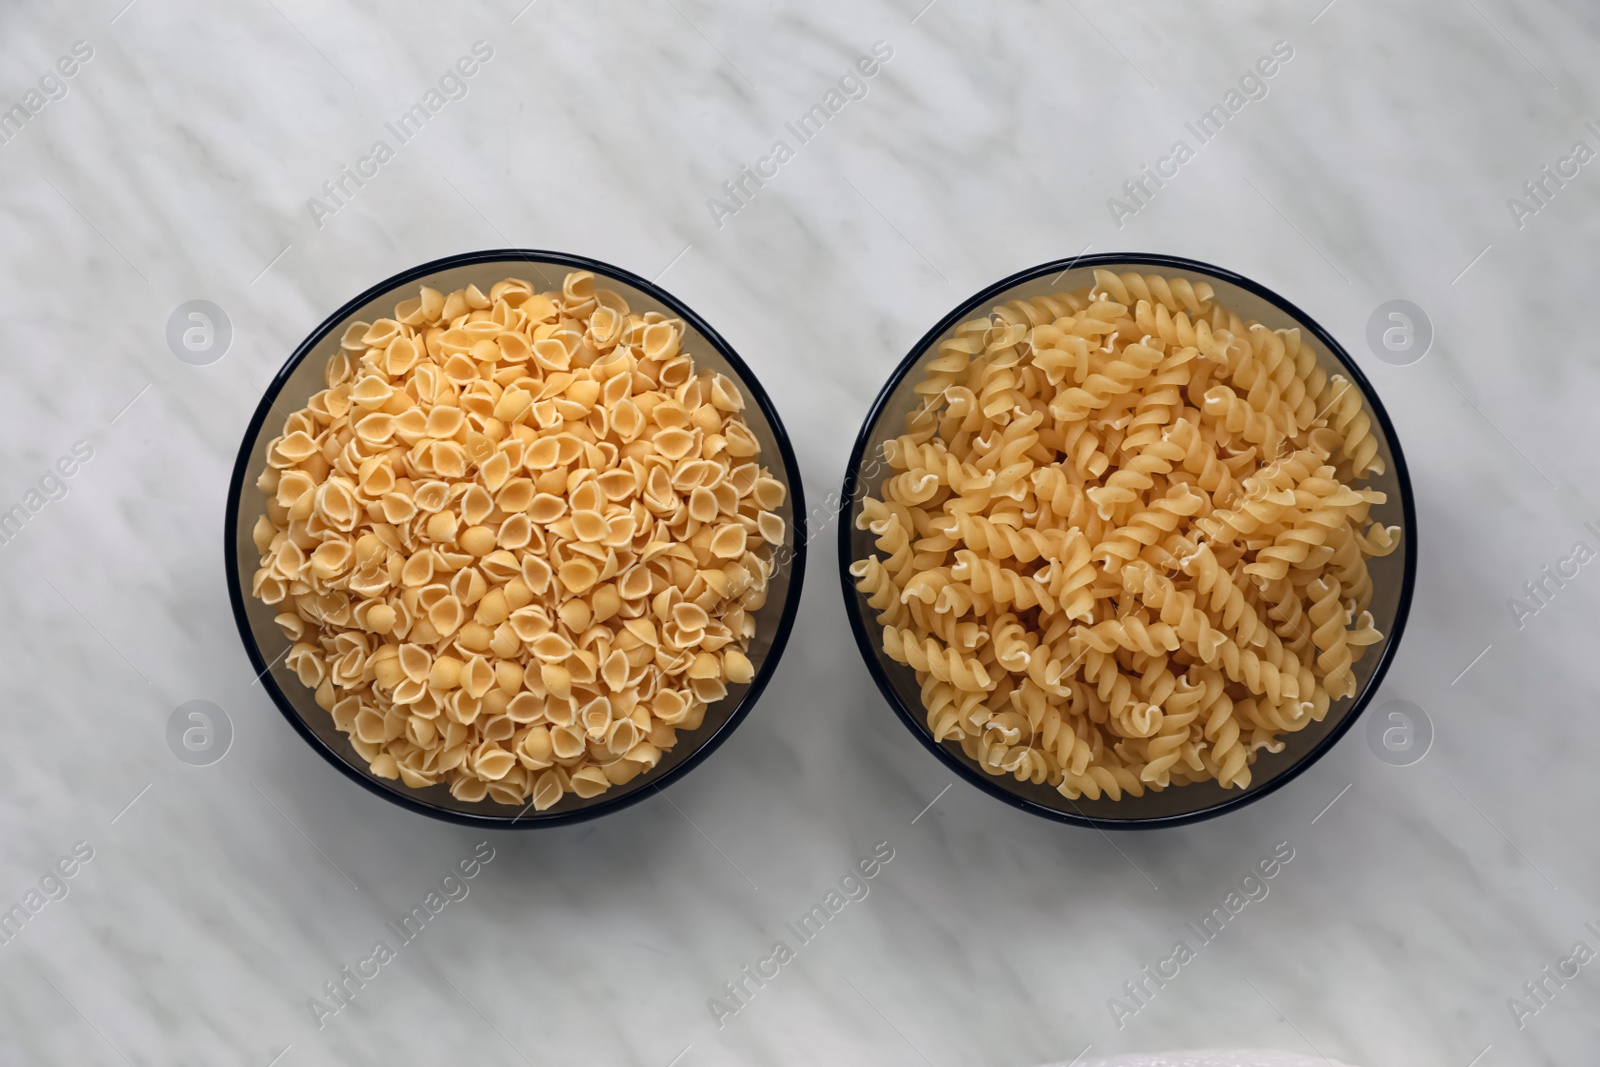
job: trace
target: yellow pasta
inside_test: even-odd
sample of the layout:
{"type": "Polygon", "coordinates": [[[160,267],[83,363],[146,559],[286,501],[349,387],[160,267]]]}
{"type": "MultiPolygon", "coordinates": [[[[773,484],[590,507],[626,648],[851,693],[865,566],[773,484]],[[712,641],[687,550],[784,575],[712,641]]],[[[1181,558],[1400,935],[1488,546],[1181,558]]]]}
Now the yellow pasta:
{"type": "Polygon", "coordinates": [[[915,671],[932,736],[954,743],[989,773],[1054,786],[1069,798],[1114,799],[1212,779],[1225,788],[1248,787],[1257,754],[1283,750],[1282,736],[1325,718],[1331,703],[1354,695],[1356,658],[1382,639],[1366,609],[1373,594],[1366,560],[1397,548],[1398,529],[1369,521],[1385,494],[1356,484],[1383,467],[1369,417],[1346,378],[1326,375],[1296,330],[1273,331],[1223,308],[1208,285],[1177,278],[1096,271],[1094,287],[1006,304],[957,328],[928,365],[904,433],[883,442],[889,473],[863,503],[857,525],[871,533],[876,551],[849,568],[877,620],[885,653],[915,671]]]}
{"type": "Polygon", "coordinates": [[[445,784],[457,799],[550,808],[568,793],[592,798],[651,769],[732,685],[748,684],[756,672],[746,653],[787,526],[779,514],[785,487],[763,467],[738,386],[720,374],[698,370],[682,347],[684,322],[653,312],[639,314],[587,272],[572,272],[559,291],[541,292],[518,278],[444,294],[428,288],[397,306],[394,318],[350,325],[325,371],[325,387],[287,419],[259,479],[266,511],[252,533],[261,560],[251,591],[282,610],[276,620],[293,644],[285,661],[377,775],[417,788],[445,784]]]}

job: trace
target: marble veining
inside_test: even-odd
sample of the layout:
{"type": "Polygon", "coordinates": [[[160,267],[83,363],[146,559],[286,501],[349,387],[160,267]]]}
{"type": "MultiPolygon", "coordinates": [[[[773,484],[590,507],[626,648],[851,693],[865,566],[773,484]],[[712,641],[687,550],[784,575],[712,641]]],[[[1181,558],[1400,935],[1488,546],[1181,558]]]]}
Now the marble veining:
{"type": "Polygon", "coordinates": [[[0,545],[6,739],[0,750],[0,909],[22,908],[0,943],[0,1064],[481,1064],[1063,1064],[1183,1048],[1260,1048],[1365,1067],[1564,1067],[1593,1061],[1595,976],[1576,948],[1600,951],[1592,634],[1600,581],[1582,566],[1526,613],[1511,606],[1600,519],[1589,407],[1600,383],[1587,331],[1600,220],[1600,172],[1593,163],[1529,189],[1599,138],[1593,7],[1556,2],[1126,5],[904,0],[753,5],[690,0],[494,0],[473,6],[16,0],[0,11],[1,107],[0,190],[1,508],[27,512],[0,545]],[[227,607],[220,542],[228,471],[261,389],[298,341],[339,304],[389,274],[452,252],[505,245],[578,251],[659,280],[729,338],[778,401],[815,503],[837,489],[859,421],[890,369],[933,322],[968,294],[1024,266],[1093,249],[1187,254],[1260,279],[1342,339],[1387,404],[1411,465],[1420,525],[1419,587],[1407,635],[1375,705],[1410,700],[1432,723],[1432,749],[1411,767],[1383,762],[1360,726],[1292,786],[1227,818],[1169,832],[1107,836],[1021,815],[956,781],[907,736],[874,689],[842,621],[831,514],[821,515],[799,620],[775,684],[727,745],[667,794],[595,823],[535,834],[485,834],[424,820],[357,789],[305,748],[254,682],[227,607]],[[1280,842],[1295,859],[1163,986],[1143,975],[1280,842]],[[1423,307],[1435,337],[1422,361],[1394,366],[1366,346],[1368,317],[1391,298],[1423,307]],[[166,338],[173,310],[199,298],[222,307],[233,329],[227,354],[203,366],[177,359],[166,338]],[[228,754],[207,766],[176,759],[166,732],[174,708],[211,700],[232,724],[228,754]],[[895,857],[803,946],[786,930],[880,846],[895,857]],[[1285,49],[1293,56],[1202,145],[1185,127],[1285,49]],[[803,142],[786,129],[873,54],[879,68],[803,142]],[[797,952],[728,1014],[707,1006],[785,938],[797,952]],[[1187,136],[1197,151],[1135,205],[1126,186],[1187,136]],[[393,926],[436,890],[449,901],[407,940],[393,926]],[[401,141],[388,127],[433,92],[442,102],[401,141]],[[766,159],[767,177],[733,205],[723,184],[766,159]],[[494,855],[455,891],[441,880],[482,849],[494,855]]]}

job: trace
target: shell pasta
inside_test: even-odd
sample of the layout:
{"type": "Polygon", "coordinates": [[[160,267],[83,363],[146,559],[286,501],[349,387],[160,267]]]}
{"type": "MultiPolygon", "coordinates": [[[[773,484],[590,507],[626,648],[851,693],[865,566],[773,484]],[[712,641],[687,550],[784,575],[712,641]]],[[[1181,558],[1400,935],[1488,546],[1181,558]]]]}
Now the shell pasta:
{"type": "Polygon", "coordinates": [[[591,798],[656,766],[683,731],[698,729],[707,707],[755,676],[747,650],[785,532],[785,486],[765,469],[737,385],[719,373],[699,370],[683,347],[683,320],[633,310],[581,270],[567,275],[559,291],[542,292],[518,278],[444,294],[428,288],[396,305],[394,317],[350,324],[325,370],[325,387],[286,420],[256,484],[266,497],[253,537],[261,558],[251,592],[279,610],[277,622],[292,644],[285,661],[377,775],[417,788],[445,784],[458,800],[551,807],[569,793],[591,798]]]}
{"type": "Polygon", "coordinates": [[[1328,375],[1297,330],[1270,330],[1223,307],[1203,281],[1095,270],[1093,287],[1007,303],[955,328],[927,364],[903,433],[882,443],[888,473],[863,501],[856,521],[876,550],[849,568],[880,628],[884,654],[915,672],[932,737],[959,747],[989,773],[1055,787],[1068,798],[1113,799],[1210,779],[1225,788],[1246,788],[1259,753],[1282,751],[1285,736],[1325,717],[1332,703],[1355,695],[1354,663],[1381,638],[1367,609],[1374,592],[1366,561],[1395,550],[1399,531],[1371,519],[1385,495],[1362,484],[1384,466],[1361,395],[1343,375],[1328,375]]]}

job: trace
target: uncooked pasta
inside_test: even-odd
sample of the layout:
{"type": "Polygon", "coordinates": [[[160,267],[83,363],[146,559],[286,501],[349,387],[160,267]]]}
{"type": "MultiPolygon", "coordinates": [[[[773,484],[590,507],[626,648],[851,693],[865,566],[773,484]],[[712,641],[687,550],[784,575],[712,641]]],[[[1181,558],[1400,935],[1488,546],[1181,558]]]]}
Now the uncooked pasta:
{"type": "Polygon", "coordinates": [[[932,736],[956,744],[989,773],[1056,787],[1066,798],[1114,799],[1211,779],[1226,789],[1248,787],[1258,753],[1282,751],[1285,736],[1325,717],[1331,704],[1356,693],[1355,661],[1382,638],[1368,610],[1373,591],[1366,560],[1395,550],[1399,530],[1370,519],[1386,495],[1361,484],[1384,467],[1360,393],[1342,375],[1328,375],[1296,329],[1272,330],[1222,307],[1209,285],[1183,279],[1096,270],[1094,287],[1010,302],[956,328],[927,362],[903,433],[882,443],[890,473],[862,503],[857,525],[872,534],[875,553],[852,563],[851,574],[876,617],[886,655],[914,670],[932,736]]]}
{"type": "Polygon", "coordinates": [[[550,808],[568,792],[591,798],[656,766],[682,733],[700,728],[706,708],[756,673],[747,652],[774,566],[772,548],[785,540],[784,485],[763,468],[738,385],[719,373],[698,369],[683,344],[685,323],[656,312],[638,313],[582,270],[548,293],[516,278],[444,294],[425,287],[387,318],[350,324],[325,371],[325,387],[286,420],[257,483],[267,498],[253,537],[261,558],[251,591],[280,610],[276,620],[292,643],[285,660],[375,774],[417,788],[445,783],[457,799],[550,808]]]}

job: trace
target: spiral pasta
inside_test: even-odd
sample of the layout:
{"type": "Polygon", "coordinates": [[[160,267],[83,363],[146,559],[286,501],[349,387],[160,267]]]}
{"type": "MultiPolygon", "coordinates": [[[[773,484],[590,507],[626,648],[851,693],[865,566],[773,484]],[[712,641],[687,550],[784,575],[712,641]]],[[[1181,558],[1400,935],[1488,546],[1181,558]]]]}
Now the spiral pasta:
{"type": "Polygon", "coordinates": [[[1284,735],[1303,729],[1355,692],[1354,662],[1381,638],[1366,610],[1374,592],[1366,560],[1396,549],[1398,530],[1369,518],[1384,494],[1354,484],[1383,466],[1369,416],[1347,379],[1324,372],[1296,329],[1275,331],[1220,306],[1210,286],[1180,278],[1096,271],[1094,287],[1007,303],[956,328],[929,363],[904,433],[884,443],[889,472],[856,517],[877,550],[849,568],[881,628],[884,651],[916,672],[931,735],[956,746],[988,773],[1054,786],[1069,798],[1117,799],[1209,779],[1228,789],[1249,786],[1258,754],[1282,752],[1284,735]]]}
{"type": "MultiPolygon", "coordinates": [[[[376,775],[419,788],[444,783],[457,799],[550,808],[568,793],[590,798],[650,770],[732,685],[751,682],[755,670],[745,653],[775,565],[771,548],[785,541],[784,486],[764,468],[735,383],[697,367],[682,347],[684,323],[654,312],[639,314],[588,272],[572,272],[558,291],[544,292],[517,278],[443,294],[428,288],[396,306],[394,317],[350,324],[325,371],[325,387],[286,420],[256,484],[267,497],[253,537],[261,558],[252,593],[280,610],[277,623],[294,643],[285,660],[376,775]]],[[[890,625],[913,621],[898,597],[910,568],[909,549],[891,572],[875,560],[859,573],[890,625]]],[[[891,545],[904,507],[874,510],[891,545]]]]}

